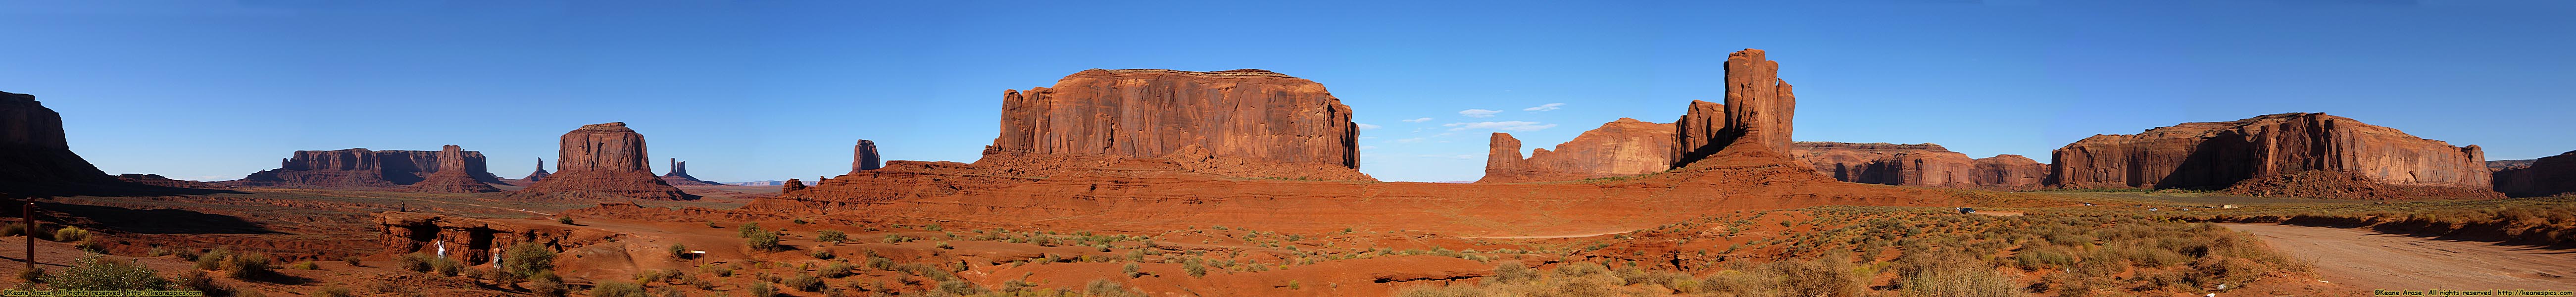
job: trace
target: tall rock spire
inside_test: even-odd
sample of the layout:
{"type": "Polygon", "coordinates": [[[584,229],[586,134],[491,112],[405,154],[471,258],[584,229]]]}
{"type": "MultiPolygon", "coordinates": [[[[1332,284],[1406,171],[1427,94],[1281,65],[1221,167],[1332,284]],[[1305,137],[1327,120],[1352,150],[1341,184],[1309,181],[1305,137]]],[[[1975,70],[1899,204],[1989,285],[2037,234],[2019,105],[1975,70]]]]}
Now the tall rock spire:
{"type": "Polygon", "coordinates": [[[862,139],[857,141],[854,147],[854,157],[852,165],[852,174],[861,171],[877,169],[881,167],[882,161],[874,142],[869,140],[862,139]]]}

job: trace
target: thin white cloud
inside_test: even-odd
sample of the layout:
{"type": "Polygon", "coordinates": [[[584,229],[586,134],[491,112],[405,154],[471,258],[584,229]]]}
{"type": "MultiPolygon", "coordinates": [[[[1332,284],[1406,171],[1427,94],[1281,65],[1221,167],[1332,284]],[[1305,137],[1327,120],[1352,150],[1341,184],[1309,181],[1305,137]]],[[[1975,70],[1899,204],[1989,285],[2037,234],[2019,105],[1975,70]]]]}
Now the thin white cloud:
{"type": "Polygon", "coordinates": [[[1422,118],[1413,119],[1407,120],[1402,120],[1405,122],[1425,122],[1433,120],[1433,118],[1428,117],[1424,117],[1422,118]]]}
{"type": "Polygon", "coordinates": [[[1562,103],[1550,103],[1542,105],[1523,109],[1525,111],[1531,111],[1535,112],[1540,111],[1547,111],[1558,110],[1562,106],[1566,104],[1562,103]]]}
{"type": "Polygon", "coordinates": [[[1472,109],[1457,112],[1463,116],[1474,118],[1482,118],[1491,117],[1502,111],[1494,110],[1472,109]]]}
{"type": "Polygon", "coordinates": [[[1416,137],[1414,138],[1410,138],[1393,140],[1390,142],[1403,143],[1409,143],[1421,141],[1427,139],[1420,137],[1416,137]]]}
{"type": "Polygon", "coordinates": [[[1556,126],[1555,124],[1543,124],[1538,122],[1520,121],[1505,121],[1501,122],[1488,122],[1456,123],[1444,124],[1445,127],[1453,127],[1448,131],[1460,131],[1476,129],[1488,129],[1504,131],[1534,131],[1549,128],[1556,126]]]}
{"type": "Polygon", "coordinates": [[[1377,125],[1362,123],[1355,123],[1359,128],[1364,130],[1369,129],[1376,129],[1382,126],[1377,125]]]}

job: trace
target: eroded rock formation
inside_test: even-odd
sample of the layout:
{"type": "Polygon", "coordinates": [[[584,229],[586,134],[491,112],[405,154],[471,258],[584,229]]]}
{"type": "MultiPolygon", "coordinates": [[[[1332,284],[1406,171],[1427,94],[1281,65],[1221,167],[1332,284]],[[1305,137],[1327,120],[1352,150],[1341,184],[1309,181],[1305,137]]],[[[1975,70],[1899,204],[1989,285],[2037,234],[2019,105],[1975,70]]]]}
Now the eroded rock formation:
{"type": "Polygon", "coordinates": [[[881,167],[882,161],[875,144],[872,140],[857,140],[853,150],[854,154],[852,168],[853,173],[860,171],[877,169],[881,167]]]}
{"type": "Polygon", "coordinates": [[[0,92],[0,195],[13,196],[35,196],[85,194],[119,190],[131,185],[106,174],[69,149],[60,114],[36,101],[34,95],[0,92]]]}
{"type": "Polygon", "coordinates": [[[1729,54],[1726,65],[1726,128],[1732,129],[1730,145],[1758,145],[1775,152],[1784,152],[1790,148],[1795,101],[1791,85],[1777,78],[1778,63],[1768,60],[1765,51],[1755,49],[1747,49],[1729,54]]]}
{"type": "Polygon", "coordinates": [[[1692,100],[1686,108],[1686,113],[1675,122],[1676,129],[1674,150],[1668,158],[1671,162],[1670,167],[1677,168],[1687,166],[1689,162],[1704,158],[1726,147],[1724,137],[1727,125],[1727,107],[1722,104],[1698,100],[1692,100]]]}
{"type": "Polygon", "coordinates": [[[235,187],[225,185],[198,181],[170,179],[156,174],[142,174],[128,173],[119,175],[116,178],[125,182],[139,184],[164,187],[200,189],[231,189],[235,187]]]}
{"type": "Polygon", "coordinates": [[[2538,159],[2520,168],[2513,168],[2493,172],[2494,185],[2493,190],[2517,197],[2549,196],[2565,193],[2576,192],[2576,151],[2570,151],[2562,154],[2538,159]]]}
{"type": "Polygon", "coordinates": [[[2020,155],[2004,154],[1975,160],[1971,178],[1972,182],[1982,188],[2012,190],[2021,190],[2042,188],[2049,173],[2049,166],[2020,155]]]}
{"type": "Polygon", "coordinates": [[[1147,69],[1105,70],[1096,69],[1079,72],[1059,80],[1055,86],[1005,92],[1000,134],[986,150],[984,160],[1028,154],[1158,158],[1176,161],[1191,171],[1246,177],[1342,180],[1374,180],[1358,172],[1357,125],[1351,122],[1352,111],[1316,82],[1267,71],[1250,69],[1208,72],[1147,69]]]}
{"type": "Polygon", "coordinates": [[[484,156],[479,152],[457,150],[451,154],[445,151],[375,150],[354,148],[328,151],[297,151],[289,158],[282,160],[279,168],[257,172],[238,180],[219,182],[235,186],[361,190],[418,190],[434,192],[490,192],[498,189],[483,190],[491,184],[501,182],[498,178],[485,171],[484,156]],[[410,187],[432,179],[444,170],[465,178],[440,180],[438,185],[410,187]],[[483,184],[478,188],[467,184],[483,184]]]}
{"type": "Polygon", "coordinates": [[[1533,152],[1525,159],[1521,158],[1519,141],[1507,133],[1494,132],[1485,175],[1479,182],[1519,182],[1573,180],[1644,174],[1664,171],[1670,168],[1670,155],[1676,142],[1675,125],[1645,122],[1629,118],[1621,118],[1583,133],[1572,140],[1556,146],[1556,150],[1541,148],[1533,152]]]}
{"type": "Polygon", "coordinates": [[[534,182],[541,181],[550,174],[544,167],[542,158],[538,158],[533,172],[518,180],[522,182],[534,182]]]}
{"type": "Polygon", "coordinates": [[[650,172],[645,141],[642,135],[627,127],[621,122],[586,125],[564,134],[561,138],[556,172],[533,184],[511,194],[512,199],[579,199],[608,200],[627,199],[688,200],[698,198],[672,186],[650,172]]]}
{"type": "Polygon", "coordinates": [[[1819,173],[1842,181],[1874,184],[1970,188],[1974,187],[1971,176],[1974,171],[1974,160],[1961,153],[1952,152],[1936,144],[1841,143],[1837,142],[1794,142],[1789,153],[1805,161],[1819,173]]]}
{"type": "Polygon", "coordinates": [[[719,186],[725,184],[714,182],[701,180],[687,174],[686,167],[686,162],[680,161],[676,161],[676,157],[670,160],[670,172],[660,177],[668,184],[675,185],[694,185],[719,186]]]}
{"type": "Polygon", "coordinates": [[[400,212],[380,212],[373,215],[382,232],[380,241],[386,244],[384,251],[390,254],[422,253],[461,261],[468,265],[478,265],[492,262],[495,255],[513,246],[524,244],[537,244],[559,251],[569,248],[610,241],[621,235],[606,231],[574,227],[529,220],[505,219],[479,219],[422,213],[400,212]]]}
{"type": "MultiPolygon", "coordinates": [[[[491,176],[487,172],[483,172],[480,164],[483,159],[478,153],[470,157],[456,145],[446,145],[435,155],[436,167],[429,169],[431,173],[418,182],[410,184],[406,189],[417,192],[460,193],[481,193],[502,191],[482,180],[491,176]]],[[[497,179],[493,178],[496,184],[497,179]]]]}
{"type": "Polygon", "coordinates": [[[2051,185],[2072,188],[2183,188],[2218,189],[2248,180],[2311,171],[2346,171],[2368,180],[2392,185],[2488,188],[2491,182],[2482,152],[2477,146],[2456,147],[2441,141],[2421,139],[2391,128],[2370,125],[2348,118],[2317,113],[2283,113],[2226,122],[2200,122],[2157,128],[2133,135],[2097,135],[2068,145],[2053,152],[2051,185]]]}

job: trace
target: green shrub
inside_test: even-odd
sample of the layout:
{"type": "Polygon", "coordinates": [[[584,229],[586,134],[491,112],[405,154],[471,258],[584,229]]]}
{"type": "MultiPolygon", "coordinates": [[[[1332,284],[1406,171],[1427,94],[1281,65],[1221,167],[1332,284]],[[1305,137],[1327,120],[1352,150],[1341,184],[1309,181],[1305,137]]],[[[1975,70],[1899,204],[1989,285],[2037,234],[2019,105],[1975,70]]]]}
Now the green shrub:
{"type": "Polygon", "coordinates": [[[640,284],[612,281],[605,281],[597,284],[593,289],[589,290],[589,295],[593,297],[649,297],[643,288],[640,284]]]}
{"type": "Polygon", "coordinates": [[[536,275],[540,272],[550,271],[553,267],[556,254],[551,248],[533,243],[523,243],[511,247],[505,251],[503,266],[516,275],[527,276],[536,275]]]}
{"type": "Polygon", "coordinates": [[[41,281],[43,277],[47,274],[46,270],[40,267],[36,269],[21,270],[15,277],[14,279],[22,283],[37,283],[41,281]]]}
{"type": "Polygon", "coordinates": [[[853,274],[856,267],[846,262],[835,262],[821,268],[817,273],[820,276],[826,278],[840,278],[849,276],[853,274]]]}
{"type": "Polygon", "coordinates": [[[815,240],[819,242],[835,242],[835,243],[849,241],[845,232],[834,230],[822,230],[818,232],[815,240]]]}
{"type": "MultiPolygon", "coordinates": [[[[941,249],[955,249],[948,242],[942,241],[934,243],[934,248],[941,249]]],[[[1140,258],[1142,257],[1137,257],[1140,258]]]]}
{"type": "Polygon", "coordinates": [[[668,248],[668,253],[676,259],[685,258],[688,254],[689,249],[684,244],[678,243],[673,243],[668,248]]]}
{"type": "Polygon", "coordinates": [[[0,237],[10,237],[24,235],[28,234],[27,229],[27,225],[23,223],[9,223],[5,225],[0,225],[0,237]]]}
{"type": "Polygon", "coordinates": [[[896,270],[896,264],[890,259],[881,257],[871,256],[865,261],[864,265],[869,268],[886,271],[892,271],[896,270]]]}
{"type": "Polygon", "coordinates": [[[1901,276],[1900,285],[1903,292],[1910,296],[1963,297],[2006,297],[2025,296],[2022,291],[2023,285],[2019,284],[2011,277],[1991,269],[1980,267],[1917,272],[1901,276]]]}
{"type": "Polygon", "coordinates": [[[458,276],[465,265],[456,260],[447,258],[437,258],[431,261],[430,265],[435,273],[442,276],[458,276]]]}
{"type": "Polygon", "coordinates": [[[361,258],[357,256],[347,256],[342,258],[342,260],[346,265],[355,266],[361,266],[361,258]]]}
{"type": "Polygon", "coordinates": [[[555,220],[557,223],[565,225],[574,225],[574,219],[567,217],[557,217],[555,220]]]}
{"type": "Polygon", "coordinates": [[[747,245],[754,250],[763,251],[777,251],[782,250],[786,247],[780,244],[780,238],[776,233],[770,232],[761,232],[759,233],[751,234],[745,237],[747,245]]]}
{"type": "Polygon", "coordinates": [[[249,279],[269,275],[273,272],[267,256],[261,253],[236,253],[223,263],[223,269],[228,277],[239,279],[249,279]]]}
{"type": "Polygon", "coordinates": [[[800,274],[781,283],[787,287],[806,292],[818,292],[824,287],[823,282],[816,276],[800,274]]]}
{"type": "Polygon", "coordinates": [[[568,289],[558,278],[554,277],[551,271],[542,271],[537,277],[533,277],[526,289],[532,294],[539,296],[550,297],[562,297],[568,295],[568,289]]]}
{"type": "Polygon", "coordinates": [[[1502,283],[1515,283],[1524,282],[1535,279],[1539,277],[1540,272],[1536,270],[1530,269],[1520,262],[1505,262],[1500,264],[1496,268],[1495,277],[1494,281],[1502,283]]]}
{"type": "Polygon", "coordinates": [[[42,276],[41,281],[56,289],[67,290],[119,291],[126,290],[165,290],[171,288],[172,282],[157,276],[157,272],[141,265],[124,261],[104,260],[99,256],[92,255],[76,260],[78,265],[42,276]]]}
{"type": "Polygon", "coordinates": [[[319,270],[318,264],[311,261],[303,261],[288,265],[291,269],[308,270],[319,270]]]}
{"type": "Polygon", "coordinates": [[[227,248],[219,247],[200,255],[196,256],[195,261],[194,269],[203,270],[217,270],[221,268],[225,259],[231,257],[231,253],[227,248]]]}
{"type": "Polygon", "coordinates": [[[1140,271],[1140,265],[1136,263],[1128,263],[1123,265],[1121,269],[1123,274],[1131,278],[1140,277],[1145,274],[1140,271]]]}
{"type": "Polygon", "coordinates": [[[308,295],[308,296],[319,297],[349,297],[354,295],[351,290],[345,288],[334,286],[325,286],[308,295]]]}
{"type": "Polygon", "coordinates": [[[410,253],[396,257],[395,267],[398,268],[415,272],[430,272],[432,268],[430,264],[431,260],[431,256],[421,253],[410,253]]]}
{"type": "Polygon", "coordinates": [[[777,293],[767,282],[754,282],[749,289],[749,296],[756,297],[772,297],[777,295],[777,293]]]}
{"type": "Polygon", "coordinates": [[[90,232],[86,230],[74,227],[64,227],[54,231],[51,240],[58,242],[78,242],[86,240],[90,237],[90,232]]]}
{"type": "Polygon", "coordinates": [[[1202,277],[1206,274],[1206,270],[1203,264],[1193,258],[1192,260],[1184,261],[1183,267],[1187,274],[1193,277],[1202,277]]]}
{"type": "Polygon", "coordinates": [[[756,223],[746,223],[738,227],[738,237],[749,238],[756,234],[769,233],[764,230],[756,223]]]}
{"type": "Polygon", "coordinates": [[[824,260],[828,260],[832,259],[837,256],[830,251],[818,249],[811,252],[810,255],[814,258],[824,260]]]}

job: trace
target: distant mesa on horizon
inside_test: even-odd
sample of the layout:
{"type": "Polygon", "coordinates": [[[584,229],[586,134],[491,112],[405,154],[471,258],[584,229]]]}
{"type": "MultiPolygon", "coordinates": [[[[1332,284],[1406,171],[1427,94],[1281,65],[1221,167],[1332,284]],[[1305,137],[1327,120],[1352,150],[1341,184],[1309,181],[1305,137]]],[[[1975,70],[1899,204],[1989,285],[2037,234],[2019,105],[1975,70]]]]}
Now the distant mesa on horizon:
{"type": "Polygon", "coordinates": [[[622,122],[583,125],[560,136],[556,171],[508,196],[513,199],[588,200],[620,201],[633,199],[654,200],[694,200],[700,197],[682,191],[652,173],[647,160],[647,149],[643,135],[629,128],[622,122]]]}

